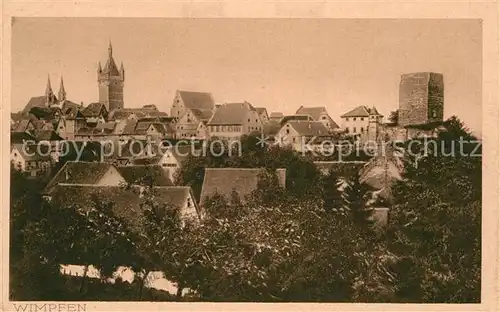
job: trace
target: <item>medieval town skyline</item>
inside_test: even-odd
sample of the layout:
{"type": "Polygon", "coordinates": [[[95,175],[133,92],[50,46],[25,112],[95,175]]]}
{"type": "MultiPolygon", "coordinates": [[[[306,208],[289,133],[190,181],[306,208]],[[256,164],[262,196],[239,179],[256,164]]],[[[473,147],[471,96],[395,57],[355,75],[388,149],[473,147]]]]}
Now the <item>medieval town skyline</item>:
{"type": "Polygon", "coordinates": [[[111,19],[89,18],[68,19],[52,18],[37,19],[21,18],[14,23],[12,52],[12,111],[21,110],[31,97],[43,95],[49,74],[54,92],[59,92],[59,80],[62,75],[68,99],[74,102],[87,104],[99,101],[97,75],[98,63],[107,61],[109,40],[113,46],[113,56],[118,65],[123,62],[127,75],[124,88],[124,107],[138,107],[148,104],[156,104],[161,111],[169,112],[176,90],[211,92],[217,103],[247,101],[257,106],[264,106],[271,112],[293,113],[299,106],[325,106],[335,121],[343,113],[359,105],[376,106],[385,117],[398,107],[398,96],[400,75],[407,72],[433,71],[443,73],[445,79],[444,116],[458,115],[474,133],[481,134],[481,25],[472,21],[408,21],[386,20],[377,21],[319,20],[306,23],[302,20],[292,20],[279,24],[269,20],[232,21],[163,19],[111,19]],[[394,32],[400,32],[401,36],[396,41],[394,32]],[[439,25],[440,32],[433,31],[439,25]],[[341,49],[336,43],[343,42],[341,49]],[[222,30],[227,36],[220,36],[222,30]],[[332,42],[325,42],[330,37],[332,42]]]}

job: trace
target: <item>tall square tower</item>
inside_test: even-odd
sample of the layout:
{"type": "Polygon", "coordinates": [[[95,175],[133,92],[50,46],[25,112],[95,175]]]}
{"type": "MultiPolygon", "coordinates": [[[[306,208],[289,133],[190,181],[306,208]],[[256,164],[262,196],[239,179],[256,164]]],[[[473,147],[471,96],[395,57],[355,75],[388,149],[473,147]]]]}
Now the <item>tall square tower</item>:
{"type": "Polygon", "coordinates": [[[399,102],[398,121],[399,125],[403,126],[421,124],[425,124],[430,122],[443,121],[444,105],[444,86],[443,75],[439,73],[425,72],[404,74],[401,77],[399,93],[399,102]]]}

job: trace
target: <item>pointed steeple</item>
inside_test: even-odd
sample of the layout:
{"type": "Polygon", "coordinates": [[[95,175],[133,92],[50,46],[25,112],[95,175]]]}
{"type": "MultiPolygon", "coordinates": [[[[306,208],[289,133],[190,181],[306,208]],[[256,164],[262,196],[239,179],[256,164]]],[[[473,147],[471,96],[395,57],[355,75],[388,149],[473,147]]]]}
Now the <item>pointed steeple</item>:
{"type": "Polygon", "coordinates": [[[62,102],[66,100],[66,92],[64,87],[63,78],[61,75],[60,86],[60,88],[58,93],[59,101],[62,102]]]}
{"type": "Polygon", "coordinates": [[[120,69],[120,74],[122,78],[122,80],[124,80],[125,72],[123,64],[123,62],[121,62],[120,69]]]}
{"type": "Polygon", "coordinates": [[[112,57],[112,44],[110,39],[109,43],[108,52],[108,57],[111,61],[112,57]]]}
{"type": "Polygon", "coordinates": [[[50,79],[50,75],[48,75],[47,86],[46,85],[45,98],[45,105],[48,106],[55,103],[57,100],[53,92],[51,85],[50,79]]]}
{"type": "Polygon", "coordinates": [[[46,88],[45,95],[48,96],[51,94],[53,94],[52,87],[51,89],[50,75],[48,75],[47,84],[46,88]]]}

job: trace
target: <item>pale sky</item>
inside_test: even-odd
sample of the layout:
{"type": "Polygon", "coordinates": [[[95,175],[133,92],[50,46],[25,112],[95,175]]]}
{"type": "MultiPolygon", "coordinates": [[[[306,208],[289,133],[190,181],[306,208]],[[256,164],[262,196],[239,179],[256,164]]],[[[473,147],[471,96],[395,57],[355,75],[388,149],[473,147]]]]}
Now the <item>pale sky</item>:
{"type": "Polygon", "coordinates": [[[269,112],[277,111],[292,115],[299,106],[325,106],[335,121],[340,124],[340,115],[359,105],[375,106],[384,115],[398,108],[399,80],[402,73],[429,71],[443,73],[445,83],[445,118],[455,114],[477,133],[481,134],[482,86],[482,50],[481,23],[477,20],[295,19],[198,19],[136,18],[15,18],[12,31],[12,111],[21,110],[31,97],[45,94],[47,75],[50,75],[54,92],[58,91],[60,78],[63,74],[68,99],[74,102],[87,104],[98,100],[97,63],[106,61],[108,42],[112,41],[114,58],[118,65],[124,63],[126,77],[124,91],[125,107],[139,107],[146,104],[156,104],[160,110],[169,112],[176,89],[211,92],[217,103],[247,101],[258,107],[265,106],[269,112]]]}

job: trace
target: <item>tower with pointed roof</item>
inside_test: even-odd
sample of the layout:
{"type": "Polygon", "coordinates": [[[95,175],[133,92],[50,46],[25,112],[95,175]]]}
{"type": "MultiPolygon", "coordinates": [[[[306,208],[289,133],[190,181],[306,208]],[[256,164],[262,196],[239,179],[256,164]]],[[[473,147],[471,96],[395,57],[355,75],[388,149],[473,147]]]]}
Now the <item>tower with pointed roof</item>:
{"type": "Polygon", "coordinates": [[[372,141],[376,141],[379,137],[379,126],[381,122],[381,120],[383,116],[379,113],[375,107],[374,105],[371,109],[367,109],[369,110],[369,116],[367,133],[368,135],[368,140],[372,141]]]}
{"type": "Polygon", "coordinates": [[[108,58],[103,68],[99,62],[97,71],[99,91],[99,102],[105,105],[108,111],[115,109],[124,109],[123,93],[125,74],[124,68],[122,63],[119,70],[113,58],[113,49],[110,41],[108,49],[108,58]]]}
{"type": "Polygon", "coordinates": [[[62,102],[66,101],[66,92],[64,87],[63,78],[62,76],[61,76],[59,92],[58,93],[58,98],[60,102],[62,102]]]}
{"type": "Polygon", "coordinates": [[[47,84],[45,94],[45,106],[47,106],[47,107],[57,102],[57,99],[52,89],[50,80],[50,76],[48,76],[47,84]]]}

